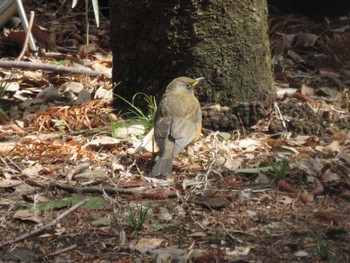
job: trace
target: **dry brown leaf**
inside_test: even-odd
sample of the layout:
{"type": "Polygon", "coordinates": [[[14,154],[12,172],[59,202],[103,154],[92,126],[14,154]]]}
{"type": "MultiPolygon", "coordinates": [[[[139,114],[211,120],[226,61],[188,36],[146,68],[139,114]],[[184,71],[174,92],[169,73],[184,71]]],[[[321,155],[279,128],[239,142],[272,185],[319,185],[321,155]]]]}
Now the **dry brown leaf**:
{"type": "Polygon", "coordinates": [[[291,193],[295,196],[299,197],[302,202],[306,203],[310,201],[311,200],[308,194],[304,192],[300,192],[300,191],[289,184],[285,181],[283,180],[279,180],[277,183],[278,188],[279,190],[291,193]]]}
{"type": "Polygon", "coordinates": [[[4,180],[0,180],[0,188],[10,188],[16,186],[23,183],[21,182],[23,181],[11,179],[6,179],[4,180]]]}
{"type": "Polygon", "coordinates": [[[102,74],[106,76],[104,77],[111,78],[112,78],[112,68],[110,67],[106,67],[103,65],[99,63],[95,62],[94,61],[92,65],[93,67],[96,71],[101,73],[102,74]]]}
{"type": "Polygon", "coordinates": [[[16,43],[17,46],[22,47],[25,39],[25,32],[21,31],[14,31],[10,30],[12,31],[7,31],[5,32],[5,36],[11,41],[15,43],[16,43]]]}
{"type": "Polygon", "coordinates": [[[220,262],[224,260],[224,256],[225,254],[223,250],[212,250],[214,251],[209,251],[201,255],[194,257],[193,260],[194,263],[205,263],[216,262],[220,262]]]}
{"type": "Polygon", "coordinates": [[[165,239],[156,238],[152,238],[142,237],[137,243],[135,246],[135,249],[142,253],[145,253],[155,249],[159,247],[163,244],[167,242],[166,241],[165,239]]]}
{"type": "Polygon", "coordinates": [[[307,96],[299,92],[295,92],[297,93],[293,94],[293,97],[301,101],[311,101],[311,99],[307,96]]]}
{"type": "Polygon", "coordinates": [[[315,95],[315,91],[314,88],[308,87],[307,85],[303,84],[302,85],[300,89],[301,94],[305,95],[306,96],[310,97],[315,95]]]}
{"type": "Polygon", "coordinates": [[[324,151],[334,153],[339,153],[341,151],[340,146],[340,145],[339,141],[335,140],[333,141],[332,142],[332,143],[324,147],[324,151]]]}
{"type": "Polygon", "coordinates": [[[316,195],[320,195],[324,193],[324,187],[321,183],[317,178],[314,178],[315,188],[312,192],[312,194],[318,196],[316,195]]]}
{"type": "Polygon", "coordinates": [[[43,73],[39,71],[23,71],[23,77],[36,81],[41,81],[43,77],[43,73]]]}
{"type": "Polygon", "coordinates": [[[231,202],[231,200],[226,196],[199,196],[201,197],[196,197],[193,201],[193,203],[204,206],[210,209],[219,209],[224,207],[230,204],[231,202]]]}
{"type": "Polygon", "coordinates": [[[56,45],[56,34],[41,26],[37,24],[33,24],[32,32],[36,40],[44,44],[48,50],[57,52],[58,51],[56,45]]]}
{"type": "Polygon", "coordinates": [[[346,141],[344,140],[348,139],[348,135],[347,132],[346,132],[342,130],[343,131],[336,131],[332,136],[333,140],[341,142],[346,141]]]}
{"type": "Polygon", "coordinates": [[[32,221],[36,223],[40,223],[42,222],[42,218],[38,217],[35,213],[34,211],[27,209],[23,210],[18,210],[13,216],[14,218],[26,221],[32,221]]]}
{"type": "Polygon", "coordinates": [[[344,191],[343,189],[339,195],[339,197],[344,198],[342,199],[350,200],[350,190],[346,189],[344,189],[344,191]]]}
{"type": "Polygon", "coordinates": [[[338,224],[341,218],[341,216],[336,214],[337,213],[326,211],[321,211],[317,212],[316,216],[323,220],[324,220],[331,223],[332,222],[336,224],[338,224]]]}

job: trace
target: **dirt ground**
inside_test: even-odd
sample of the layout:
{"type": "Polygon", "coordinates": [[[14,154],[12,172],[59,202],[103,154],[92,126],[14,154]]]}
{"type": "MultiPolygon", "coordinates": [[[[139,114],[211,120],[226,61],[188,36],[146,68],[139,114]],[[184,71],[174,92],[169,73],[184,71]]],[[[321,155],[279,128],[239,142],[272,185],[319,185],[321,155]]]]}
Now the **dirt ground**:
{"type": "MultiPolygon", "coordinates": [[[[61,73],[58,69],[50,71],[16,68],[2,69],[0,82],[9,85],[0,98],[0,262],[233,262],[237,263],[282,262],[350,262],[350,136],[349,132],[350,42],[349,32],[346,26],[350,20],[335,19],[330,22],[333,28],[310,44],[311,35],[299,35],[322,30],[322,22],[317,28],[313,20],[300,16],[279,16],[270,14],[270,31],[277,99],[274,105],[261,107],[258,103],[227,107],[220,105],[203,105],[204,127],[201,138],[174,159],[174,172],[168,177],[152,178],[150,174],[153,164],[152,145],[147,139],[151,131],[140,119],[124,119],[110,108],[111,75],[111,55],[108,51],[108,21],[103,17],[99,30],[92,25],[90,29],[92,42],[84,49],[79,48],[86,44],[82,33],[72,34],[72,26],[67,22],[64,28],[57,29],[49,18],[51,10],[57,10],[55,4],[50,2],[38,9],[36,22],[51,29],[56,35],[55,43],[48,35],[41,40],[44,47],[54,44],[55,50],[37,58],[26,54],[25,61],[46,63],[61,62],[72,68],[78,60],[98,74],[61,73]],[[237,117],[242,110],[250,110],[256,118],[245,121],[237,117]],[[293,22],[293,32],[287,31],[293,22]]],[[[1,35],[1,60],[14,60],[20,52],[12,37],[6,38],[1,35]]],[[[84,14],[78,10],[68,18],[75,24],[84,25],[84,14]]],[[[85,27],[76,27],[74,32],[84,32],[85,27]]],[[[61,20],[66,11],[60,10],[61,20]]]]}

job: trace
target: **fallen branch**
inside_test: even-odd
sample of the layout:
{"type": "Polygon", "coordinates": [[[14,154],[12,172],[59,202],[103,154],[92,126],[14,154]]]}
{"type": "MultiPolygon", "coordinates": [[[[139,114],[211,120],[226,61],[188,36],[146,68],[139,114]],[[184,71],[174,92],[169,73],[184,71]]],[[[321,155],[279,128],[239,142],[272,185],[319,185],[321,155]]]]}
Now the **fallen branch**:
{"type": "Polygon", "coordinates": [[[75,175],[81,172],[86,169],[90,166],[90,162],[86,162],[79,164],[80,165],[74,167],[73,169],[73,167],[68,170],[66,176],[68,182],[71,182],[74,175],[75,175]]]}
{"type": "Polygon", "coordinates": [[[175,192],[171,192],[167,194],[165,193],[152,193],[143,191],[139,191],[114,187],[104,187],[104,188],[96,186],[84,187],[74,187],[65,183],[53,182],[51,185],[61,190],[63,190],[71,193],[84,194],[102,194],[106,193],[110,195],[119,194],[135,195],[140,196],[144,198],[156,200],[171,198],[173,198],[177,197],[176,193],[175,192]]]}
{"type": "Polygon", "coordinates": [[[30,14],[30,18],[26,35],[22,50],[20,54],[17,59],[17,61],[20,61],[23,57],[28,47],[29,40],[33,25],[35,15],[34,11],[31,11],[30,14]]]}
{"type": "MultiPolygon", "coordinates": [[[[57,256],[58,255],[66,252],[76,248],[77,246],[77,244],[74,244],[70,246],[62,249],[60,249],[52,253],[50,253],[47,255],[44,256],[57,256]]],[[[45,257],[43,256],[42,256],[43,259],[45,257]]]]}
{"type": "Polygon", "coordinates": [[[64,73],[87,74],[93,76],[99,76],[102,74],[101,73],[82,66],[78,68],[59,65],[46,64],[42,63],[35,62],[15,61],[0,61],[0,68],[15,68],[31,70],[44,70],[57,72],[64,73]]]}
{"type": "Polygon", "coordinates": [[[71,213],[78,209],[79,207],[85,205],[88,201],[89,198],[85,198],[85,199],[71,207],[71,208],[67,210],[58,216],[58,217],[51,221],[47,224],[43,226],[26,233],[16,238],[5,241],[0,242],[0,247],[2,247],[6,245],[13,244],[20,241],[25,239],[30,236],[34,235],[40,232],[53,226],[66,216],[71,213]]]}

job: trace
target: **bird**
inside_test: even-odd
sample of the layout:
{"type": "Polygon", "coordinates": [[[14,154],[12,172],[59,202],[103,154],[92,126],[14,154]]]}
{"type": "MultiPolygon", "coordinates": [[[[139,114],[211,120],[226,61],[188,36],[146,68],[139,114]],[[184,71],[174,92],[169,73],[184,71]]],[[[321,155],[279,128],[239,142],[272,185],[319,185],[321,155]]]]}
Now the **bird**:
{"type": "Polygon", "coordinates": [[[202,77],[194,79],[187,77],[178,77],[171,81],[168,85],[159,103],[154,120],[154,133],[155,141],[159,149],[158,158],[152,170],[152,176],[167,176],[172,173],[173,165],[173,157],[177,155],[190,143],[199,138],[202,126],[202,114],[200,104],[194,93],[194,89],[204,78],[202,77]]]}

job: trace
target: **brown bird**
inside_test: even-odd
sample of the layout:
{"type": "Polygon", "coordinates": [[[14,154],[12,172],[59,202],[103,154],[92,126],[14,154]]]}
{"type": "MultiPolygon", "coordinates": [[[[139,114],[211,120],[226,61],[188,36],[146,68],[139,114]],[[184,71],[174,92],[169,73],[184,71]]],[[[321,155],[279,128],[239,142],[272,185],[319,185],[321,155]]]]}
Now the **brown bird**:
{"type": "Polygon", "coordinates": [[[172,172],[173,162],[173,157],[180,153],[189,143],[195,140],[199,137],[201,130],[202,115],[200,105],[198,100],[194,94],[194,87],[198,85],[204,78],[193,79],[186,77],[180,77],[173,80],[167,87],[165,92],[162,97],[155,115],[155,123],[154,132],[155,140],[159,148],[159,157],[154,166],[152,172],[153,176],[161,175],[166,176],[172,172]]]}

